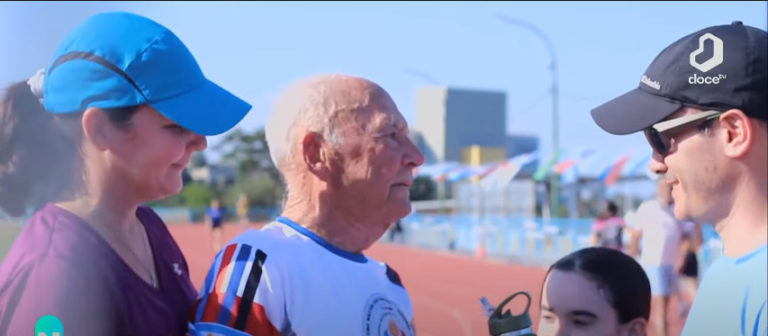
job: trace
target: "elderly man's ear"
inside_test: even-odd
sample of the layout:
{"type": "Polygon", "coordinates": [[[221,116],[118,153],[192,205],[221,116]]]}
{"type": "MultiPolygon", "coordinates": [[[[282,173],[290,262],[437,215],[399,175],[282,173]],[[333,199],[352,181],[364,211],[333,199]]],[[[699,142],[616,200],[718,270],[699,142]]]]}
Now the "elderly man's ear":
{"type": "Polygon", "coordinates": [[[320,133],[314,132],[308,132],[302,140],[302,152],[303,158],[308,170],[323,180],[325,180],[331,175],[329,174],[328,149],[327,142],[320,133]]]}

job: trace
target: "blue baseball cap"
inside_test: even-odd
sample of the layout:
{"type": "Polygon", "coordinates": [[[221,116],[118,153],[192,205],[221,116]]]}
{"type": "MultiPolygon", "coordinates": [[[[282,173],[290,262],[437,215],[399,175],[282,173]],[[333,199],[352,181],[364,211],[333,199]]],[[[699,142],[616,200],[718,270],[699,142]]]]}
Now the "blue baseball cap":
{"type": "Polygon", "coordinates": [[[251,109],[251,105],[214,83],[206,79],[194,57],[176,35],[163,26],[147,18],[135,14],[120,12],[110,12],[92,16],[70,33],[60,45],[46,71],[43,87],[43,102],[45,109],[54,114],[77,113],[91,107],[112,108],[148,104],[167,118],[196,133],[203,135],[214,135],[222,133],[234,127],[251,109]]]}

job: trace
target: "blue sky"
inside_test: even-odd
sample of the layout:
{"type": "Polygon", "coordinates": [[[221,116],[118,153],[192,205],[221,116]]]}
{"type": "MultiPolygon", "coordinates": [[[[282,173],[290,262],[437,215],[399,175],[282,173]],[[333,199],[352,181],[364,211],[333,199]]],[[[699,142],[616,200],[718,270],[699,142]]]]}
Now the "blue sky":
{"type": "MultiPolygon", "coordinates": [[[[676,39],[710,25],[727,24],[735,20],[766,30],[768,7],[762,2],[363,2],[358,3],[188,2],[0,3],[0,86],[24,79],[49,63],[54,49],[67,32],[88,16],[102,11],[123,10],[148,16],[173,30],[190,48],[208,77],[250,102],[255,107],[239,126],[250,130],[262,126],[273,99],[281,89],[297,78],[316,73],[341,72],[366,77],[378,83],[390,92],[407,120],[413,121],[414,90],[420,86],[439,85],[464,88],[507,91],[507,129],[509,133],[538,135],[543,153],[551,150],[551,108],[549,56],[542,40],[526,29],[506,24],[495,18],[499,14],[530,22],[546,34],[554,45],[559,69],[561,147],[570,148],[590,147],[616,154],[632,150],[639,153],[649,150],[642,135],[615,136],[602,132],[591,120],[589,109],[637,86],[640,76],[658,52],[676,39]]],[[[208,139],[214,144],[218,136],[208,139]]]]}

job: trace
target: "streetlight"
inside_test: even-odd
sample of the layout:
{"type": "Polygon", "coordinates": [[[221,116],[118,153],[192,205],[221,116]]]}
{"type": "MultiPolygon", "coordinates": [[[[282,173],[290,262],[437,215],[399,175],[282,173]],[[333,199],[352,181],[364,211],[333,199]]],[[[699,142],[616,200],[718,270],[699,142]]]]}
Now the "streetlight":
{"type": "MultiPolygon", "coordinates": [[[[539,28],[528,22],[506,16],[501,14],[497,14],[497,18],[504,23],[521,27],[530,31],[543,40],[549,53],[551,63],[550,68],[552,76],[552,86],[551,90],[552,96],[552,146],[553,150],[551,162],[556,162],[559,156],[558,103],[559,88],[558,85],[558,74],[557,59],[554,47],[549,39],[539,28]]],[[[559,206],[559,177],[557,173],[552,173],[550,176],[551,193],[550,194],[550,212],[552,217],[557,217],[559,206]]]]}

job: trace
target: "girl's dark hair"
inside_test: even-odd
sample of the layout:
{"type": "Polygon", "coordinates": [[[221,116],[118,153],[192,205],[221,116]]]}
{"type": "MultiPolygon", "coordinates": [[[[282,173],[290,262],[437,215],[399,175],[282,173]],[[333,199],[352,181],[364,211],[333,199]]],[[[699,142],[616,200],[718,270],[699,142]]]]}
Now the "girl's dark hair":
{"type": "Polygon", "coordinates": [[[560,259],[549,268],[547,276],[554,270],[572,272],[576,272],[597,283],[599,287],[603,289],[606,295],[606,299],[616,312],[620,323],[624,324],[640,316],[648,321],[650,313],[651,294],[649,281],[643,269],[634,259],[620,251],[614,249],[601,247],[589,247],[574,252],[560,259]]]}
{"type": "MultiPolygon", "coordinates": [[[[17,82],[7,88],[0,104],[0,210],[12,216],[24,215],[30,207],[35,208],[46,203],[59,200],[75,190],[79,185],[81,160],[80,147],[82,135],[79,127],[80,113],[57,115],[47,112],[26,82],[17,82]]],[[[127,128],[139,106],[131,106],[112,109],[104,109],[109,119],[118,127],[127,128]]]]}

